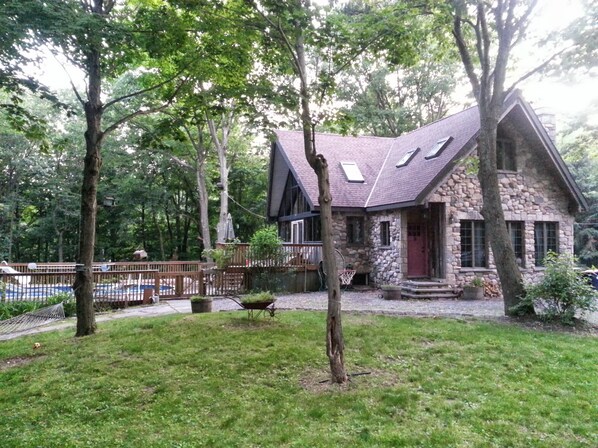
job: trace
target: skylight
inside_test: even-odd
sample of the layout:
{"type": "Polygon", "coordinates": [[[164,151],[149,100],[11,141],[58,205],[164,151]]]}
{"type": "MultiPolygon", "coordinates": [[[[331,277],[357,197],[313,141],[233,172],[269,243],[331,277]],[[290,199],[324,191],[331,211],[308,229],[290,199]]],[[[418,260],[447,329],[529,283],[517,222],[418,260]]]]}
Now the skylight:
{"type": "Polygon", "coordinates": [[[399,161],[396,165],[397,169],[399,167],[406,166],[414,157],[418,152],[420,149],[419,147],[414,149],[407,152],[399,161]]]}
{"type": "Polygon", "coordinates": [[[341,165],[347,178],[348,182],[364,182],[364,179],[356,163],[354,162],[341,162],[341,165]]]}
{"type": "Polygon", "coordinates": [[[425,157],[425,159],[431,159],[439,156],[441,153],[448,145],[452,140],[451,136],[438,140],[436,143],[431,149],[425,157]]]}

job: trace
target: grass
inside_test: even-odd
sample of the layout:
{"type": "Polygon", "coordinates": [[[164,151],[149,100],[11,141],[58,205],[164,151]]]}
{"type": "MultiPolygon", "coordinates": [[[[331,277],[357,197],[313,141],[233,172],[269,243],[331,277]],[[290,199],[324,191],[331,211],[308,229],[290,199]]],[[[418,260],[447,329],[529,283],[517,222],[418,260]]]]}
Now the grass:
{"type": "Polygon", "coordinates": [[[539,332],[483,322],[356,315],[345,315],[346,362],[350,373],[372,372],[355,378],[344,388],[319,382],[327,378],[327,362],[324,351],[325,315],[320,313],[280,312],[278,318],[249,320],[243,313],[221,313],[121,320],[102,324],[96,336],[74,339],[71,331],[48,333],[0,343],[0,445],[4,447],[343,447],[598,447],[598,340],[594,337],[539,332]],[[35,341],[42,346],[33,350],[35,341]]]}

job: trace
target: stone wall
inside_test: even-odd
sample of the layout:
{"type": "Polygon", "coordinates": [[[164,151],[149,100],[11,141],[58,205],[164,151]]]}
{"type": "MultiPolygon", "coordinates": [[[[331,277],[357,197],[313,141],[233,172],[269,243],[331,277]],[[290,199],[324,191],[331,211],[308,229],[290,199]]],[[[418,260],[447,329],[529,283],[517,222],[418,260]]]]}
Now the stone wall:
{"type": "MultiPolygon", "coordinates": [[[[559,251],[573,253],[573,226],[574,218],[569,212],[570,200],[564,191],[552,165],[542,151],[537,148],[531,148],[521,136],[511,129],[509,133],[514,138],[517,150],[517,162],[518,172],[500,172],[499,179],[506,221],[520,221],[524,223],[524,259],[522,263],[522,270],[525,279],[529,281],[541,276],[542,268],[535,267],[534,252],[534,222],[539,221],[559,222],[558,237],[559,251]]],[[[461,286],[469,281],[475,276],[482,276],[488,281],[494,284],[498,283],[493,257],[489,249],[489,269],[461,268],[460,239],[460,220],[483,220],[481,213],[482,197],[479,182],[476,175],[468,173],[464,167],[457,167],[428,199],[429,202],[446,202],[447,226],[445,245],[447,256],[447,282],[461,286]]]]}
{"type": "MultiPolygon", "coordinates": [[[[371,271],[370,254],[371,234],[369,218],[364,214],[348,213],[341,213],[333,212],[332,231],[335,248],[340,250],[345,260],[345,265],[349,265],[359,273],[368,273],[371,271]],[[360,216],[364,218],[364,224],[365,240],[363,244],[347,244],[347,216],[360,216]]],[[[338,269],[344,268],[337,265],[338,269]]]]}
{"type": "Polygon", "coordinates": [[[374,284],[378,285],[387,284],[398,284],[402,281],[401,240],[401,215],[400,211],[388,211],[370,215],[369,219],[370,225],[370,251],[372,270],[370,277],[374,284]],[[390,245],[382,246],[381,239],[380,223],[384,221],[388,221],[390,230],[390,245]]]}

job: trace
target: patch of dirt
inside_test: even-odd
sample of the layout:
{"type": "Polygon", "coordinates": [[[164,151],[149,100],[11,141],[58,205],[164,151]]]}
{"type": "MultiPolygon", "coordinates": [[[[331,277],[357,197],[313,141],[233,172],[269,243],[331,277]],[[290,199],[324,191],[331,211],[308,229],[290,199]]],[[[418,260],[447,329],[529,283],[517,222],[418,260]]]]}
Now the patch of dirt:
{"type": "Polygon", "coordinates": [[[354,369],[349,369],[349,381],[343,384],[334,383],[330,381],[330,371],[322,369],[306,369],[299,379],[300,386],[305,390],[315,395],[318,395],[333,392],[344,392],[354,390],[361,387],[389,387],[398,384],[399,380],[395,373],[380,369],[368,369],[357,367],[354,369]]]}
{"type": "Polygon", "coordinates": [[[34,361],[38,358],[41,358],[38,356],[27,356],[23,357],[16,357],[0,360],[0,372],[5,371],[12,368],[19,367],[29,364],[34,361]]]}

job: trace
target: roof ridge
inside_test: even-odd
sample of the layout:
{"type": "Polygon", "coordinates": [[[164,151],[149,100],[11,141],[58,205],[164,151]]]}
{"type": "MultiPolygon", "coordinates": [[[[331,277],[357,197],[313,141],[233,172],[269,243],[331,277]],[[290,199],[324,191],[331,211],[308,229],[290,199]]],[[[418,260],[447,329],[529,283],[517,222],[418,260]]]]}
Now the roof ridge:
{"type": "MultiPolygon", "coordinates": [[[[316,134],[327,136],[346,138],[356,138],[360,139],[367,138],[371,139],[390,140],[394,140],[399,137],[389,137],[370,135],[349,135],[336,133],[316,131],[316,134]]],[[[298,130],[275,129],[274,132],[283,132],[302,133],[302,131],[298,130]]]]}
{"type": "Polygon", "coordinates": [[[389,147],[388,151],[380,168],[376,177],[376,179],[365,202],[364,207],[368,207],[371,198],[375,190],[379,180],[383,172],[392,151],[395,145],[398,141],[398,137],[394,137],[392,144],[389,147]]]}
{"type": "Polygon", "coordinates": [[[444,117],[432,122],[426,124],[413,130],[395,137],[396,139],[406,136],[424,129],[430,126],[435,125],[441,122],[450,118],[456,117],[458,115],[462,114],[478,107],[476,104],[475,106],[471,106],[463,110],[444,117]]]}

